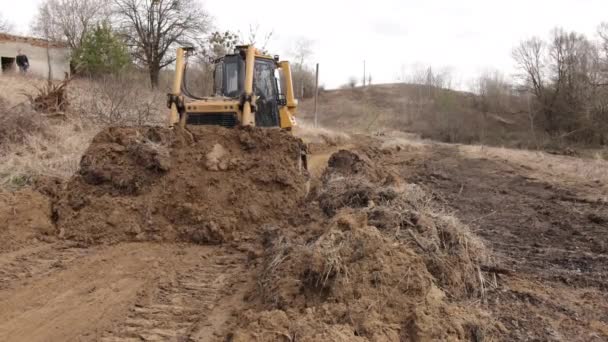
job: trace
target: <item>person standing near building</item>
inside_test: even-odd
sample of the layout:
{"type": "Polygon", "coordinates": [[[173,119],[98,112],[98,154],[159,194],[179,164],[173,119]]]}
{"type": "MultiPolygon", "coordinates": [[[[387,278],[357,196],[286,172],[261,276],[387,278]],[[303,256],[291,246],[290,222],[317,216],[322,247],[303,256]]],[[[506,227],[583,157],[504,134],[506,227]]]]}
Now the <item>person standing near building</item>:
{"type": "Polygon", "coordinates": [[[19,68],[22,73],[26,73],[29,67],[29,61],[26,55],[24,54],[23,53],[21,49],[19,51],[18,49],[18,54],[16,57],[16,62],[19,68]]]}

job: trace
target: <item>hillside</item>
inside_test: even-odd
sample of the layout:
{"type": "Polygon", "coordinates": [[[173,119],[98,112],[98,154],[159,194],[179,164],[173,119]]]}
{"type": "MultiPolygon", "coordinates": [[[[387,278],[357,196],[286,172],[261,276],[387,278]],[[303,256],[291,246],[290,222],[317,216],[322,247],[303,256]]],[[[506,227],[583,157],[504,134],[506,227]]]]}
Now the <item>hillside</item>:
{"type": "MultiPolygon", "coordinates": [[[[485,113],[480,109],[485,106],[479,96],[469,93],[411,84],[387,84],[373,86],[324,91],[320,93],[318,108],[319,125],[341,130],[346,129],[361,132],[373,132],[385,129],[395,129],[419,134],[423,137],[446,142],[479,143],[520,147],[530,147],[533,143],[530,134],[528,117],[522,102],[513,96],[506,95],[501,98],[499,105],[489,109],[485,113]]],[[[314,99],[307,99],[301,102],[301,115],[304,120],[313,121],[314,99]]]]}

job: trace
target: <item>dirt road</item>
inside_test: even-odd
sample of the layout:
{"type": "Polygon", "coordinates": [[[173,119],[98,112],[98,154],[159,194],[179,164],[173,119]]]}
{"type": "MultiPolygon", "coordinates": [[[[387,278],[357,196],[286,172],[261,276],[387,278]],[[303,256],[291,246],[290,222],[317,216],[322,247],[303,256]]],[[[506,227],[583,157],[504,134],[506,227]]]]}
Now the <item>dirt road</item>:
{"type": "Polygon", "coordinates": [[[200,341],[212,340],[214,332],[220,330],[232,311],[230,297],[241,295],[239,289],[246,280],[243,256],[237,252],[217,247],[147,244],[124,244],[108,247],[83,248],[65,243],[43,244],[0,256],[0,340],[5,341],[138,341],[142,340],[153,341],[175,340],[187,336],[196,337],[200,341]]]}

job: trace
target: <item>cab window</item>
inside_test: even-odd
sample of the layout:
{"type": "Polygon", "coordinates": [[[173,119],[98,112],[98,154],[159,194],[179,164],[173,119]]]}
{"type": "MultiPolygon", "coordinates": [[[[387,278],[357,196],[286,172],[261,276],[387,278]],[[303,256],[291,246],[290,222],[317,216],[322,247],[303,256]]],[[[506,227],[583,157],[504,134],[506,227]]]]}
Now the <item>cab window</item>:
{"type": "Polygon", "coordinates": [[[256,96],[262,97],[265,99],[272,99],[276,98],[277,92],[276,86],[277,87],[275,75],[275,71],[276,69],[274,61],[262,59],[256,59],[255,63],[254,76],[254,91],[256,96]]]}
{"type": "Polygon", "coordinates": [[[243,85],[244,81],[244,62],[240,56],[236,55],[228,56],[224,57],[223,74],[223,95],[229,97],[235,98],[240,96],[243,91],[244,87],[243,85]]]}

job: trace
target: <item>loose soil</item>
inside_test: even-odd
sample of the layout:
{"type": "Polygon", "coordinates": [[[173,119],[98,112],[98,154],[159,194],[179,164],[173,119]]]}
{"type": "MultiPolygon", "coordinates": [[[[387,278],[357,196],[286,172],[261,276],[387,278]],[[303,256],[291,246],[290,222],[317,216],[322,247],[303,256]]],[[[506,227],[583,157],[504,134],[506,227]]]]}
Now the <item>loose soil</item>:
{"type": "Polygon", "coordinates": [[[415,151],[393,151],[383,158],[383,167],[397,167],[405,180],[419,184],[432,193],[436,200],[443,203],[484,240],[493,251],[499,268],[495,269],[496,283],[490,278],[484,305],[504,327],[504,340],[575,341],[604,341],[608,339],[608,295],[606,283],[608,276],[608,220],[608,204],[597,195],[598,184],[593,180],[575,184],[540,178],[541,171],[500,158],[474,157],[460,153],[457,146],[431,144],[415,151]]]}
{"type": "Polygon", "coordinates": [[[251,236],[261,222],[272,223],[289,216],[307,193],[307,176],[301,165],[300,154],[304,146],[299,140],[280,130],[230,129],[211,127],[194,127],[189,132],[153,127],[149,128],[110,128],[102,132],[95,138],[83,157],[80,170],[61,193],[54,206],[60,237],[89,243],[131,241],[180,241],[200,243],[218,243],[245,239],[251,236]]]}
{"type": "Polygon", "coordinates": [[[386,142],[387,137],[355,137],[341,146],[319,143],[312,149],[313,175],[309,189],[309,176],[300,169],[302,141],[277,130],[201,127],[188,132],[153,128],[110,128],[97,135],[82,160],[80,170],[67,184],[42,183],[34,190],[0,195],[0,221],[10,224],[1,230],[0,257],[0,340],[17,341],[457,341],[525,340],[602,341],[608,339],[606,245],[608,238],[606,203],[590,201],[584,184],[574,188],[534,178],[530,169],[500,160],[465,157],[453,146],[426,144],[406,146],[386,142]]]}

